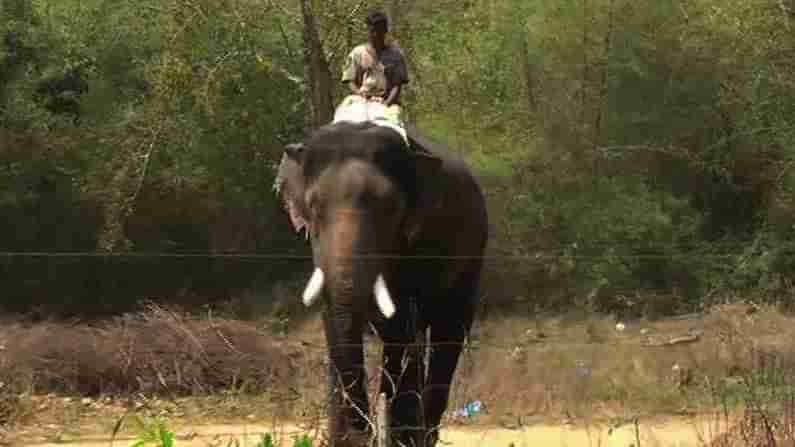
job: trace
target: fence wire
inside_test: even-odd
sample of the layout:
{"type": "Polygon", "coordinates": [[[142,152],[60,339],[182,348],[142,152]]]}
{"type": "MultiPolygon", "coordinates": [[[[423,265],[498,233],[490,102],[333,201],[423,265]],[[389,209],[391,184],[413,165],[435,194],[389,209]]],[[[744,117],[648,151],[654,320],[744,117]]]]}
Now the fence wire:
{"type": "MultiPolygon", "coordinates": [[[[160,258],[192,258],[221,259],[225,258],[234,259],[271,260],[291,261],[298,260],[304,261],[313,259],[312,254],[266,253],[189,253],[149,252],[127,253],[99,252],[51,252],[29,251],[6,251],[0,253],[0,257],[9,258],[147,258],[155,259],[160,258]]],[[[516,254],[510,255],[502,254],[475,256],[432,255],[353,255],[349,259],[366,260],[401,259],[408,260],[468,260],[472,259],[489,260],[508,260],[537,261],[555,259],[562,257],[584,260],[602,258],[608,255],[601,253],[579,253],[569,250],[562,250],[523,254],[516,254]]],[[[704,253],[694,250],[677,253],[654,254],[610,253],[609,257],[644,260],[669,259],[679,256],[686,255],[706,259],[729,259],[744,253],[740,251],[729,253],[704,253]]]]}

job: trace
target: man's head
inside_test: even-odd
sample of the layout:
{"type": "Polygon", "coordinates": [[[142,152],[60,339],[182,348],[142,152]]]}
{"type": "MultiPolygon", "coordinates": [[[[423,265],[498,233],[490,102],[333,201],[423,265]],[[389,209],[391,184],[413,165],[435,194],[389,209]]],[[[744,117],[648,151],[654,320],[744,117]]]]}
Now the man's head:
{"type": "Polygon", "coordinates": [[[368,15],[366,22],[368,30],[368,35],[370,43],[377,48],[382,48],[385,44],[385,37],[388,30],[388,20],[385,14],[379,11],[376,11],[368,15]]]}

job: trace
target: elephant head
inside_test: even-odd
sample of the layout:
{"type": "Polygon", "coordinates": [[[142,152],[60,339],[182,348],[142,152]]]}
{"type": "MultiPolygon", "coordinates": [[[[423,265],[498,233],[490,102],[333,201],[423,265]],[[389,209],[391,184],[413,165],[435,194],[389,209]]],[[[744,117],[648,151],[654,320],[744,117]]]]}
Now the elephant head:
{"type": "Polygon", "coordinates": [[[308,282],[303,295],[304,303],[309,307],[327,292],[330,304],[345,304],[361,311],[370,297],[374,297],[382,313],[389,318],[396,310],[389,291],[390,256],[411,245],[419,234],[424,215],[439,199],[437,180],[441,162],[438,158],[411,151],[398,134],[389,129],[369,124],[338,123],[320,128],[301,143],[289,144],[285,148],[277,177],[276,189],[295,232],[304,232],[312,244],[315,270],[308,282]]]}

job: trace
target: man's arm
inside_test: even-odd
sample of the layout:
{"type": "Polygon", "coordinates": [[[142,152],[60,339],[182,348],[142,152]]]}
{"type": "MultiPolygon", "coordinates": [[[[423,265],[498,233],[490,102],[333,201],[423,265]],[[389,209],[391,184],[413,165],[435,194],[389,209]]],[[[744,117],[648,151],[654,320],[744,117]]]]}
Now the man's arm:
{"type": "Polygon", "coordinates": [[[343,70],[342,81],[348,84],[350,91],[354,94],[359,95],[361,86],[357,83],[361,76],[361,68],[358,62],[358,58],[356,52],[356,48],[349,53],[347,60],[347,64],[343,70]]]}
{"type": "Polygon", "coordinates": [[[399,102],[403,84],[409,83],[409,77],[406,62],[402,52],[399,48],[396,49],[397,59],[391,78],[391,82],[392,86],[387,93],[385,103],[388,107],[395,103],[399,102]]]}
{"type": "Polygon", "coordinates": [[[390,90],[387,96],[385,103],[386,106],[390,106],[395,103],[399,101],[401,90],[401,84],[395,84],[390,90]]]}

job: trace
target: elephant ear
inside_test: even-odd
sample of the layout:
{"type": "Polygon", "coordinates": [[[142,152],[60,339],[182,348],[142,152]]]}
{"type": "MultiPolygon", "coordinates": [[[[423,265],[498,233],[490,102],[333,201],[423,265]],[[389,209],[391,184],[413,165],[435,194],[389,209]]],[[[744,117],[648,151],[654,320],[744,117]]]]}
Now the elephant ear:
{"type": "Polygon", "coordinates": [[[286,145],[281,159],[274,184],[274,190],[296,233],[305,232],[308,239],[309,231],[309,222],[306,216],[303,200],[305,187],[302,165],[304,146],[300,143],[286,145]]]}
{"type": "Polygon", "coordinates": [[[442,205],[443,189],[440,172],[442,167],[442,159],[418,151],[415,155],[415,162],[416,196],[404,222],[404,230],[410,246],[414,243],[419,235],[425,219],[429,214],[442,205]]]}

